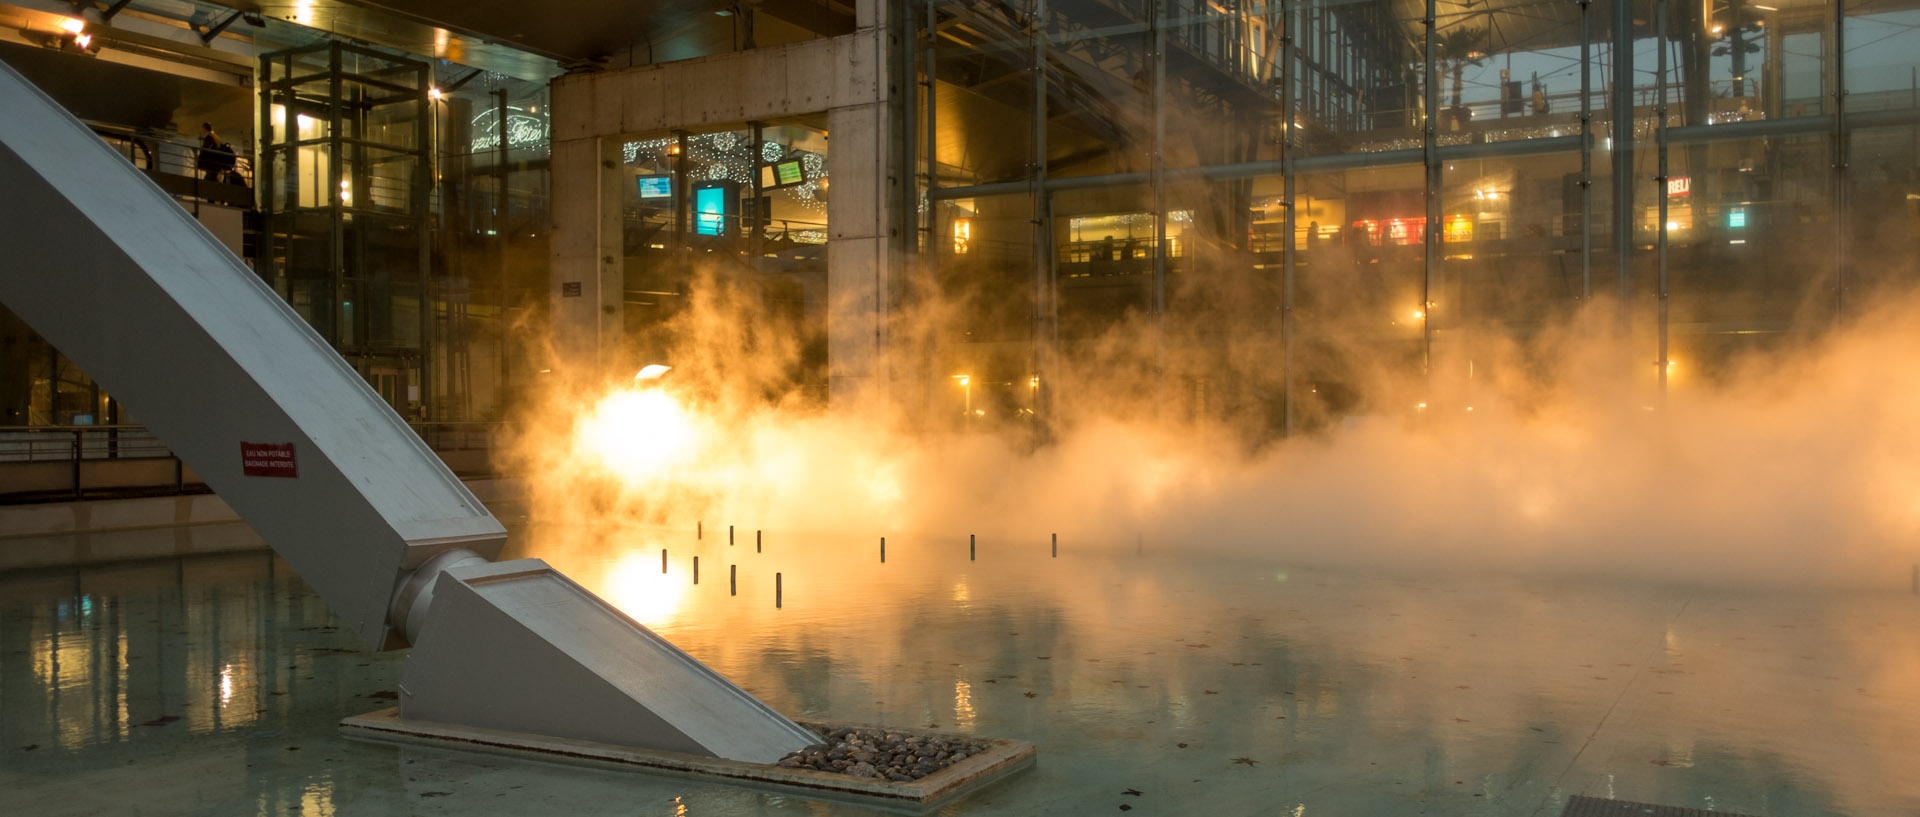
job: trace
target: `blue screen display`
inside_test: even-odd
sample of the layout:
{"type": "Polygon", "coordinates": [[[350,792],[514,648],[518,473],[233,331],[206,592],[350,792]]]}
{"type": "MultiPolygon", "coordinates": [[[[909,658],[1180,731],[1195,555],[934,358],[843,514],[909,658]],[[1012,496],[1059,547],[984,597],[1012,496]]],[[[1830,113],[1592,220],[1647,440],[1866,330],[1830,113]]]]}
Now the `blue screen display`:
{"type": "Polygon", "coordinates": [[[723,235],[725,228],[725,209],[726,189],[718,187],[699,188],[694,191],[695,233],[702,235],[723,235]]]}
{"type": "Polygon", "coordinates": [[[638,191],[640,199],[670,198],[672,194],[671,176],[665,175],[657,175],[655,176],[642,176],[638,178],[638,191]]]}

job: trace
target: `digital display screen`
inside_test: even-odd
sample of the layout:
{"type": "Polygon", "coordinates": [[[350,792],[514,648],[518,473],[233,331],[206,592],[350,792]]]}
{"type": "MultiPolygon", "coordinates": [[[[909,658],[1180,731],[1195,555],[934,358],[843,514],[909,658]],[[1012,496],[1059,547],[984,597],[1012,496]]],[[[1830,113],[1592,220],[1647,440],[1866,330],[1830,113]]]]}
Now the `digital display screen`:
{"type": "Polygon", "coordinates": [[[778,163],[774,166],[779,186],[797,185],[805,181],[802,163],[796,160],[778,163]]]}
{"type": "Polygon", "coordinates": [[[644,199],[653,199],[670,198],[672,194],[671,176],[666,174],[661,175],[641,176],[637,179],[639,198],[644,199]]]}
{"type": "Polygon", "coordinates": [[[801,184],[806,181],[804,166],[800,160],[796,159],[761,166],[760,171],[760,186],[764,189],[783,188],[801,184]]]}
{"type": "Polygon", "coordinates": [[[717,236],[725,232],[726,197],[727,191],[721,187],[698,188],[694,192],[695,234],[717,236]]]}

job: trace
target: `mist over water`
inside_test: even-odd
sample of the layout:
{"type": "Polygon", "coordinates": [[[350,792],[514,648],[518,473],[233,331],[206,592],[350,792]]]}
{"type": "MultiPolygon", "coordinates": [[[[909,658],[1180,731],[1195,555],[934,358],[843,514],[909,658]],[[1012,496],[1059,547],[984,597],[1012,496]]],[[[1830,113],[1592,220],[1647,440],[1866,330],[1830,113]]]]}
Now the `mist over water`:
{"type": "MultiPolygon", "coordinates": [[[[1151,376],[1111,377],[1113,360],[1158,361],[1168,372],[1207,366],[1281,377],[1271,338],[1181,350],[1144,320],[1126,321],[1049,367],[1045,430],[1028,420],[967,427],[946,373],[932,373],[934,396],[922,402],[917,388],[828,410],[788,390],[805,342],[798,327],[768,314],[746,288],[703,275],[683,311],[642,341],[676,369],[656,385],[634,384],[630,371],[553,390],[552,403],[537,407],[508,458],[528,478],[535,524],[767,529],[840,535],[863,555],[879,536],[935,536],[1046,543],[1051,533],[1071,548],[1243,557],[1284,563],[1416,570],[1592,575],[1718,585],[1904,587],[1920,553],[1919,371],[1902,363],[1920,343],[1920,333],[1903,317],[1920,298],[1899,298],[1795,349],[1736,358],[1709,377],[1678,361],[1666,397],[1621,371],[1629,358],[1604,338],[1612,307],[1604,303],[1526,341],[1476,334],[1469,363],[1462,343],[1438,348],[1431,380],[1344,349],[1366,401],[1350,411],[1315,414],[1317,403],[1301,394],[1303,434],[1277,439],[1267,408],[1250,405],[1207,413],[1171,408],[1151,376]]],[[[895,372],[924,371],[930,359],[919,345],[959,309],[949,304],[897,319],[895,372]]]]}

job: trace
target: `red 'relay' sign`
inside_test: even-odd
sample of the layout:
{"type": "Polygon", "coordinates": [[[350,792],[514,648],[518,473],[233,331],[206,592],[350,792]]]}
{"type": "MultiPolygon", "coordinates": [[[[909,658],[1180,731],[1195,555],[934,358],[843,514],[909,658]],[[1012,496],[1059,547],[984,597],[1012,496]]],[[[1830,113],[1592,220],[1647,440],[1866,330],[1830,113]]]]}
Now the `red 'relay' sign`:
{"type": "Polygon", "coordinates": [[[293,443],[263,443],[241,442],[243,473],[248,476],[279,477],[298,477],[295,456],[295,448],[293,443]]]}

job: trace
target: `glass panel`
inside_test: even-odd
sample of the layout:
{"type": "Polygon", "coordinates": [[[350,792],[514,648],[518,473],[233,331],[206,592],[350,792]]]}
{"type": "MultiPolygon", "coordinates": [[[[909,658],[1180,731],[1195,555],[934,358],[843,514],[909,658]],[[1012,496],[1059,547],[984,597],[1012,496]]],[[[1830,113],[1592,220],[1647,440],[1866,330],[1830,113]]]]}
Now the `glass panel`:
{"type": "Polygon", "coordinates": [[[1920,283],[1920,172],[1920,126],[1853,130],[1849,151],[1846,252],[1848,300],[1851,304],[1871,304],[1884,295],[1900,294],[1920,283]]]}
{"type": "MultiPolygon", "coordinates": [[[[1157,233],[1151,189],[1144,186],[1056,193],[1053,203],[1053,240],[1056,253],[1057,317],[1060,337],[1067,342],[1091,341],[1127,322],[1155,311],[1154,274],[1157,233]]],[[[1182,222],[1169,228],[1170,268],[1185,256],[1178,247],[1183,226],[1191,221],[1191,210],[1181,210],[1182,222]]]]}
{"type": "MultiPolygon", "coordinates": [[[[1142,0],[1050,0],[1047,49],[1047,175],[1058,177],[1146,171],[1150,169],[1156,126],[1152,102],[1155,68],[1150,57],[1153,42],[1148,5],[1142,0]]],[[[1170,152],[1168,163],[1178,161],[1170,152]]]]}
{"type": "Polygon", "coordinates": [[[1462,160],[1450,163],[1443,194],[1445,291],[1434,310],[1442,327],[1484,329],[1514,335],[1529,335],[1568,315],[1581,299],[1578,175],[1580,161],[1576,153],[1499,159],[1462,160]]]}
{"type": "Polygon", "coordinates": [[[1032,130],[1033,82],[1031,41],[1024,26],[1026,3],[988,2],[943,2],[937,4],[938,30],[935,40],[936,149],[940,186],[948,188],[988,182],[1029,178],[1033,170],[1032,130]]]}
{"type": "Polygon", "coordinates": [[[929,410],[939,423],[979,430],[1023,425],[1032,419],[1037,392],[1032,383],[1036,375],[1034,234],[1030,196],[1022,194],[942,201],[935,210],[935,234],[947,237],[933,243],[936,254],[934,285],[945,302],[965,304],[964,313],[952,323],[947,336],[934,338],[934,385],[929,410]]]}
{"type": "Polygon", "coordinates": [[[1393,4],[1387,0],[1308,0],[1295,15],[1301,27],[1293,42],[1294,63],[1282,81],[1290,87],[1298,126],[1307,153],[1373,152],[1421,147],[1424,104],[1422,100],[1424,27],[1422,3],[1393,4]]]}
{"type": "Polygon", "coordinates": [[[1846,105],[1848,111],[1865,111],[1920,108],[1920,33],[1920,9],[1896,0],[1849,0],[1843,5],[1847,15],[1844,22],[1846,105]]]}
{"type": "MultiPolygon", "coordinates": [[[[1834,315],[1832,280],[1835,233],[1831,217],[1830,138],[1814,135],[1781,139],[1720,142],[1673,151],[1672,163],[1691,180],[1686,191],[1668,194],[1671,356],[1670,383],[1677,387],[1709,373],[1730,371],[1727,363],[1735,354],[1772,347],[1830,326],[1834,315]]],[[[1636,270],[1651,292],[1655,254],[1643,251],[1636,260],[1636,270]]],[[[1636,202],[1642,221],[1652,218],[1649,198],[1636,202]]]]}
{"type": "Polygon", "coordinates": [[[1579,126],[1581,8],[1580,4],[1534,0],[1496,0],[1491,5],[1444,5],[1437,26],[1436,57],[1442,84],[1443,132],[1467,136],[1463,141],[1501,141],[1577,134],[1579,126]]]}

